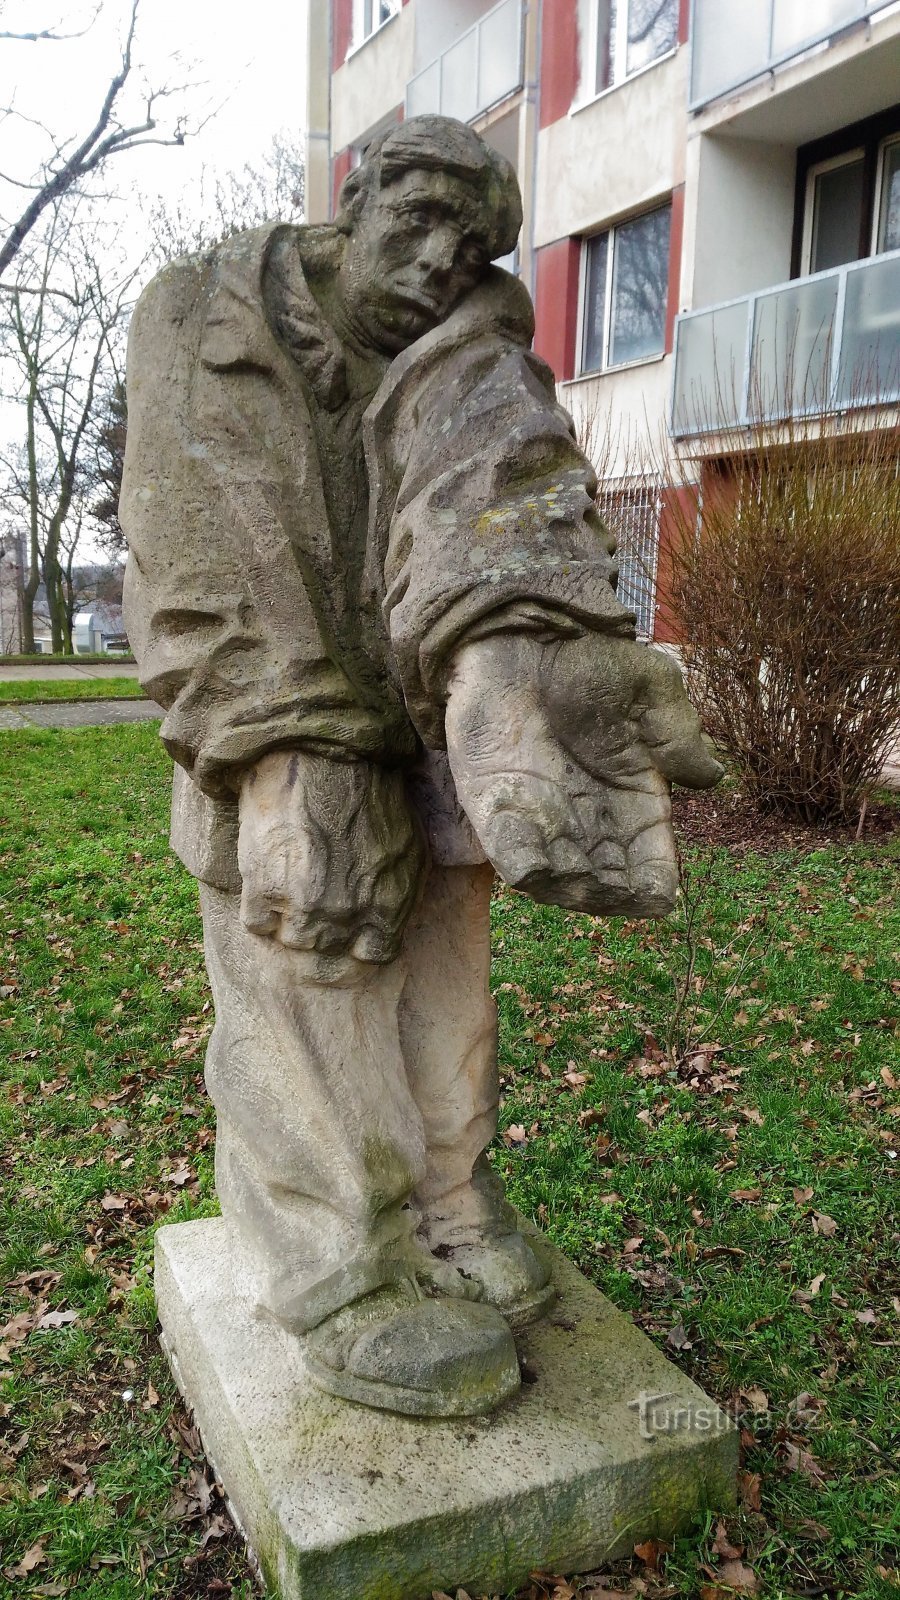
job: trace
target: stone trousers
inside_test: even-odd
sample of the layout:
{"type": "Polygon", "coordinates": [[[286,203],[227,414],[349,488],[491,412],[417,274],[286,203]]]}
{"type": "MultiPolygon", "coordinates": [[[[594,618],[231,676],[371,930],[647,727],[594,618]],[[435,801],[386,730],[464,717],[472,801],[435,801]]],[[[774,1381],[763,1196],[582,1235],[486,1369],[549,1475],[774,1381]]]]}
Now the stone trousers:
{"type": "Polygon", "coordinates": [[[422,902],[410,921],[398,959],[383,966],[342,959],[326,982],[315,957],[246,931],[240,920],[240,897],[200,884],[206,955],[217,1018],[206,1056],[206,1080],[217,1114],[216,1180],[222,1211],[233,1231],[238,1277],[261,1307],[302,1330],[362,1294],[410,1275],[429,1251],[510,1226],[511,1213],[483,1154],[495,1130],[498,1098],[495,1008],[489,992],[489,906],[493,869],[480,865],[431,868],[422,902]]]}

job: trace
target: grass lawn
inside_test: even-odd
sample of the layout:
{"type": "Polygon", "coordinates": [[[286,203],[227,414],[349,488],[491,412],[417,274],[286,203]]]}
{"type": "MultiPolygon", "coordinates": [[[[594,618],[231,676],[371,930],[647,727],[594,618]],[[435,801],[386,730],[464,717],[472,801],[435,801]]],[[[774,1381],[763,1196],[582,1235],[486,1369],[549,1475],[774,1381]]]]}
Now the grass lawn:
{"type": "MultiPolygon", "coordinates": [[[[762,1596],[897,1596],[900,1562],[897,1369],[900,1346],[900,1235],[894,1206],[900,1137],[898,1022],[900,919],[896,897],[900,836],[776,852],[691,849],[687,906],[665,925],[594,921],[498,893],[494,926],[504,1094],[496,1158],[514,1197],[612,1298],[743,1422],[742,1510],[720,1527],[709,1517],[656,1564],[653,1550],[621,1568],[614,1582],[625,1593],[711,1600],[737,1579],[762,1596]]],[[[5,1083],[0,1093],[0,1290],[0,1597],[72,1594],[102,1600],[253,1594],[253,1586],[157,1347],[150,1269],[155,1224],[212,1212],[212,1114],[202,1086],[202,1056],[210,1022],[194,885],[166,849],[169,766],[150,725],[0,735],[0,1042],[5,1083]]],[[[533,1589],[570,1600],[578,1585],[533,1589]]]]}
{"type": "Polygon", "coordinates": [[[143,692],[136,677],[99,677],[90,679],[56,681],[51,679],[31,680],[0,681],[0,703],[33,703],[67,701],[88,701],[111,698],[144,698],[143,692]]]}

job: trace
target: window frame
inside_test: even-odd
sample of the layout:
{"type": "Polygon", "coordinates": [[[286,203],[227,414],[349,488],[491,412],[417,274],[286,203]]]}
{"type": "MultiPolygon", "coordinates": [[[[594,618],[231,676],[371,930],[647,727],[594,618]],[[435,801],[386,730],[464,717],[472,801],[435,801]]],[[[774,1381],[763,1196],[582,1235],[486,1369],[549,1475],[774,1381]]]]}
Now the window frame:
{"type": "Polygon", "coordinates": [[[866,148],[863,144],[849,147],[846,151],[810,165],[806,174],[806,187],[803,205],[803,235],[801,249],[801,276],[813,275],[812,258],[815,230],[816,181],[822,175],[862,160],[864,185],[863,210],[861,221],[860,244],[866,231],[865,200],[865,168],[866,148]]]}
{"type": "Polygon", "coordinates": [[[614,222],[583,237],[581,243],[577,329],[577,378],[598,377],[610,372],[619,372],[663,359],[666,354],[666,332],[668,321],[668,290],[672,244],[671,225],[672,195],[660,202],[618,219],[614,222]],[[625,361],[612,362],[613,302],[616,266],[616,235],[622,228],[667,209],[670,214],[669,252],[665,285],[662,345],[660,350],[625,361]],[[590,366],[585,365],[588,294],[589,258],[592,243],[604,237],[608,237],[602,342],[602,365],[590,366]]]}
{"type": "Polygon", "coordinates": [[[351,52],[359,49],[397,17],[402,9],[402,0],[398,0],[397,8],[388,15],[375,22],[367,31],[366,26],[367,11],[374,19],[375,11],[380,8],[382,0],[353,0],[353,27],[352,32],[353,40],[351,52]]]}
{"type": "Polygon", "coordinates": [[[630,10],[633,0],[616,0],[616,17],[615,36],[610,53],[609,82],[601,83],[599,54],[603,11],[608,11],[609,0],[592,0],[588,59],[591,65],[589,101],[595,99],[634,79],[674,55],[679,46],[678,31],[679,0],[669,0],[675,12],[675,41],[673,45],[631,72],[627,71],[628,51],[628,27],[630,10]]]}
{"type": "Polygon", "coordinates": [[[900,129],[895,134],[886,136],[879,142],[877,156],[873,195],[870,257],[888,252],[880,243],[884,221],[884,197],[885,158],[888,150],[895,146],[900,146],[900,129]]]}

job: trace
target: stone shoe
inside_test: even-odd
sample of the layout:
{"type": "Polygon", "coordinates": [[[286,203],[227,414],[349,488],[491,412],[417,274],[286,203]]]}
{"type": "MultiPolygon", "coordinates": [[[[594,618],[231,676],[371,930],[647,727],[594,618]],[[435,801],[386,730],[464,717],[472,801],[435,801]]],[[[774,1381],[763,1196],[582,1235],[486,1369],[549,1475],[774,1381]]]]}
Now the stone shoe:
{"type": "Polygon", "coordinates": [[[556,1298],[556,1291],[550,1279],[550,1273],[528,1240],[519,1231],[493,1235],[489,1234],[477,1242],[470,1241],[440,1246],[437,1252],[443,1260],[480,1287],[482,1300],[500,1311],[513,1332],[518,1332],[538,1320],[549,1310],[556,1298]]]}
{"type": "Polygon", "coordinates": [[[330,1394],[371,1407],[413,1415],[441,1417],[469,1416],[491,1411],[519,1388],[520,1376],[516,1350],[508,1324],[493,1306],[461,1299],[423,1298],[412,1284],[378,1290],[337,1311],[307,1334],[303,1351],[311,1380],[330,1394]]]}

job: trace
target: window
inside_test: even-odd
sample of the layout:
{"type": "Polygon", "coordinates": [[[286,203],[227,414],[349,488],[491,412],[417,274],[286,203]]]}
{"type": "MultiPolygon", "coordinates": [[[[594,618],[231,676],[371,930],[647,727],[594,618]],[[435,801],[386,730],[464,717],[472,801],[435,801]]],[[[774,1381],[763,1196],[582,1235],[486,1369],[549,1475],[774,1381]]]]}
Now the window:
{"type": "Polygon", "coordinates": [[[865,184],[865,151],[858,149],[811,168],[808,177],[806,270],[812,274],[857,260],[863,252],[863,215],[865,184]]]}
{"type": "Polygon", "coordinates": [[[584,245],[581,372],[592,372],[660,355],[664,352],[668,285],[671,206],[667,204],[588,239],[584,245]]]}
{"type": "Polygon", "coordinates": [[[900,106],[801,149],[798,160],[799,225],[795,241],[794,276],[819,273],[878,254],[900,249],[900,106]]]}
{"type": "Polygon", "coordinates": [[[354,38],[357,43],[361,43],[399,12],[402,7],[402,0],[355,0],[355,15],[354,38]]]}
{"type": "Polygon", "coordinates": [[[678,0],[595,0],[595,77],[594,92],[599,93],[640,71],[676,47],[678,28],[678,0]]]}
{"type": "Polygon", "coordinates": [[[621,603],[636,615],[636,630],[639,638],[648,639],[653,637],[659,538],[660,502],[657,491],[643,487],[616,489],[602,487],[598,498],[598,509],[617,543],[617,558],[619,569],[617,596],[621,603]]]}

